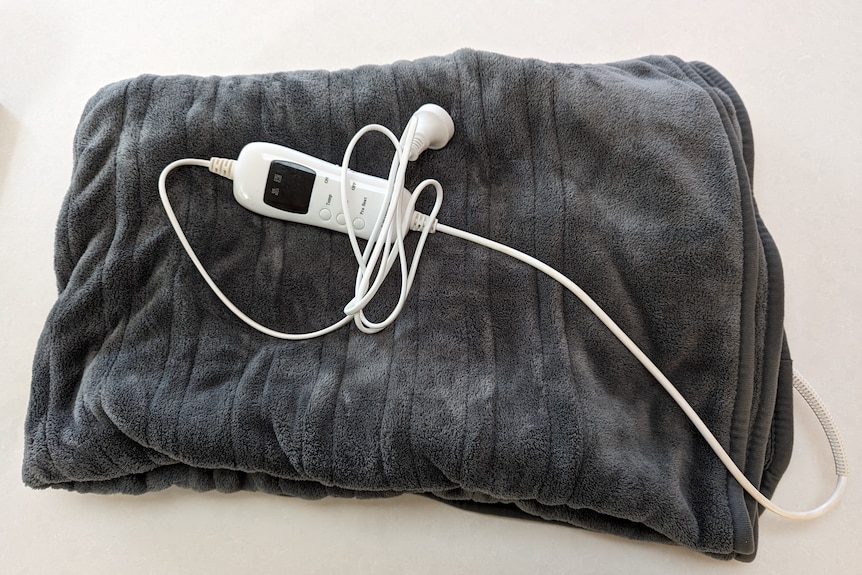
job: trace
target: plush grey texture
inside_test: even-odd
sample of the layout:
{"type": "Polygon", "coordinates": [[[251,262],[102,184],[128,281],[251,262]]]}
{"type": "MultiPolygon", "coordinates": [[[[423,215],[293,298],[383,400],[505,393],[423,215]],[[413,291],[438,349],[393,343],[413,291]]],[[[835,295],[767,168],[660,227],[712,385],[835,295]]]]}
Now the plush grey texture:
{"type": "MultiPolygon", "coordinates": [[[[453,55],[335,72],[312,71],[231,77],[140,77],[105,87],[88,102],[75,139],[73,176],[58,222],[55,259],[60,296],[46,323],[35,357],[23,472],[27,485],[104,493],[140,493],[177,485],[198,490],[254,490],[311,498],[333,496],[382,497],[416,492],[472,509],[512,516],[545,519],[631,537],[680,544],[718,557],[751,560],[756,550],[758,511],[663,390],[582,304],[549,278],[510,258],[443,234],[430,236],[410,300],[394,326],[372,337],[351,327],[312,341],[293,343],[270,338],[245,327],[212,294],[183,251],[158,200],[157,181],[161,168],[179,157],[235,157],[248,141],[274,141],[338,164],[351,134],[372,121],[400,131],[420,104],[434,101],[450,111],[457,131],[446,149],[426,152],[408,171],[410,187],[428,176],[440,179],[446,191],[439,221],[507,243],[556,267],[590,293],[672,379],[755,483],[771,494],[788,462],[792,437],[787,351],[782,332],[782,278],[777,252],[757,215],[751,192],[753,150],[748,117],[736,92],[713,68],[671,57],[651,57],[608,65],[553,64],[462,49],[453,55]]],[[[352,294],[355,268],[346,235],[260,217],[240,207],[231,196],[231,182],[197,167],[184,167],[168,178],[169,192],[185,232],[220,287],[248,314],[276,330],[311,331],[335,321],[352,294]]],[[[357,150],[352,168],[385,177],[392,153],[383,137],[368,137],[357,150]]],[[[374,315],[381,318],[397,291],[390,285],[374,315]]]]}

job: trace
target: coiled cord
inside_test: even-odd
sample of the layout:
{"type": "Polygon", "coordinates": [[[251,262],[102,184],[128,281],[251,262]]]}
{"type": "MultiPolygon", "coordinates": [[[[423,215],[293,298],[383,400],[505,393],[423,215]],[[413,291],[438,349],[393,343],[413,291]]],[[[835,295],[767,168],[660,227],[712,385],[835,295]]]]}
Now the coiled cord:
{"type": "Polygon", "coordinates": [[[800,394],[817,418],[826,436],[832,451],[836,474],[845,477],[849,475],[849,465],[842,440],[836,422],[818,394],[802,374],[794,368],[793,373],[793,387],[800,394]]]}

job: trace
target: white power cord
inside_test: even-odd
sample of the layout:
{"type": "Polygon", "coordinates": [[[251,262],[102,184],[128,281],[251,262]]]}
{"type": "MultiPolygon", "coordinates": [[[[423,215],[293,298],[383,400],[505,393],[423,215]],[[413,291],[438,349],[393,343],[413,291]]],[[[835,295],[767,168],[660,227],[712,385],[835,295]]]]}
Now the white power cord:
{"type": "Polygon", "coordinates": [[[746,491],[763,507],[783,517],[799,520],[816,518],[824,514],[837,504],[845,488],[848,469],[846,457],[836,424],[820,398],[807,382],[794,370],[793,384],[815,413],[829,440],[838,477],[835,489],[826,502],[812,510],[799,512],[789,511],[778,506],[760,492],[746,477],[692,407],[665,375],[597,303],[575,283],[555,269],[532,257],[510,247],[480,236],[438,223],[435,227],[437,231],[470,241],[510,256],[523,262],[544,273],[562,285],[578,298],[613,334],[652,375],[678,405],[703,437],[728,470],[746,491]]]}
{"type": "Polygon", "coordinates": [[[359,329],[366,333],[376,333],[390,325],[397,317],[405,305],[428,234],[437,231],[481,245],[524,262],[559,282],[582,302],[653,376],[678,405],[739,484],[763,507],[783,517],[799,520],[810,519],[823,515],[836,505],[844,491],[849,470],[846,457],[836,424],[820,398],[803,377],[794,370],[793,385],[815,413],[829,440],[838,477],[834,491],[824,503],[811,510],[798,512],[785,510],[772,502],[751,483],[731,458],[692,407],[663,373],[597,303],[575,283],[558,271],[533,257],[508,246],[465,231],[438,223],[436,218],[442,204],[443,189],[435,179],[421,182],[404,206],[401,192],[408,163],[417,156],[415,140],[417,125],[415,116],[399,140],[389,129],[375,124],[366,126],[356,133],[346,149],[342,164],[341,191],[347,234],[357,262],[357,272],[354,297],[344,308],[345,317],[330,326],[313,332],[297,334],[285,333],[267,328],[249,317],[234,305],[216,285],[195,254],[180,226],[167,196],[166,181],[168,174],[177,167],[189,165],[207,167],[213,172],[229,178],[233,177],[234,161],[218,158],[208,160],[184,159],[173,162],[164,169],[159,179],[159,193],[167,215],[182,245],[203,278],[227,308],[248,325],[269,336],[290,340],[305,340],[325,335],[346,325],[352,320],[359,329]],[[360,137],[372,131],[382,132],[396,148],[389,174],[385,205],[363,250],[359,247],[347,200],[347,168],[354,148],[360,137]],[[398,301],[389,316],[379,322],[369,321],[363,310],[375,296],[397,259],[400,261],[401,289],[398,301]],[[419,194],[430,186],[436,190],[436,200],[428,215],[414,211],[419,194]],[[411,263],[408,268],[403,240],[408,230],[421,232],[411,263]]]}
{"type": "Polygon", "coordinates": [[[355,325],[365,333],[376,333],[388,327],[399,315],[408,297],[428,234],[433,231],[433,227],[423,226],[411,264],[408,270],[403,240],[408,230],[416,228],[418,220],[409,218],[406,214],[416,215],[415,205],[421,193],[429,186],[434,187],[436,194],[435,202],[427,218],[435,220],[442,204],[443,194],[442,187],[438,181],[431,179],[421,182],[410,196],[406,206],[402,206],[403,196],[398,192],[403,189],[406,171],[417,122],[413,118],[399,141],[387,127],[374,124],[366,126],[357,132],[347,146],[342,164],[341,181],[341,193],[345,214],[345,223],[348,235],[358,266],[354,298],[344,307],[344,313],[354,318],[355,325]],[[389,174],[387,193],[384,204],[387,208],[375,224],[363,251],[359,247],[347,198],[348,176],[348,165],[354,149],[360,138],[371,131],[380,132],[387,136],[396,148],[389,174]],[[376,295],[392,267],[397,257],[401,263],[401,288],[398,302],[388,317],[380,322],[372,322],[364,315],[364,309],[376,295]],[[378,261],[382,262],[372,284],[371,278],[378,261]]]}

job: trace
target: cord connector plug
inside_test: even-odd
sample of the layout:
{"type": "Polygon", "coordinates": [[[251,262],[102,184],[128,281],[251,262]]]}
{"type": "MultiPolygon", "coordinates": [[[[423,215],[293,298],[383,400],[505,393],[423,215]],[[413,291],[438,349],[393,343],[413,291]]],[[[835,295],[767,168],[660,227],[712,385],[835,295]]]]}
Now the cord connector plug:
{"type": "Polygon", "coordinates": [[[210,158],[208,167],[210,171],[226,178],[233,180],[234,171],[236,160],[216,157],[210,158]]]}
{"type": "Polygon", "coordinates": [[[437,218],[432,218],[426,214],[414,210],[410,219],[409,228],[411,231],[422,232],[427,226],[428,230],[428,233],[435,233],[437,226],[437,218]]]}

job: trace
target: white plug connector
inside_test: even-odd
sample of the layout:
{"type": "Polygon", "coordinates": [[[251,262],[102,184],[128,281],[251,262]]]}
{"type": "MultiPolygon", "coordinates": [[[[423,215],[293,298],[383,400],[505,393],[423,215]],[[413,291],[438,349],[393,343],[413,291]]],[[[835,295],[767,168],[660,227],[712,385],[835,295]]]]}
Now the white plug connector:
{"type": "Polygon", "coordinates": [[[454,123],[448,112],[437,104],[424,104],[413,114],[417,121],[417,127],[412,139],[411,150],[407,160],[414,161],[427,149],[437,150],[445,147],[454,135],[454,123]]]}
{"type": "Polygon", "coordinates": [[[236,160],[216,157],[211,157],[209,163],[209,171],[231,180],[234,180],[234,169],[236,164],[236,160]]]}

